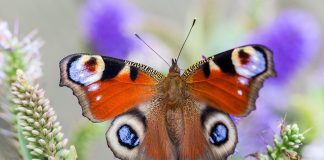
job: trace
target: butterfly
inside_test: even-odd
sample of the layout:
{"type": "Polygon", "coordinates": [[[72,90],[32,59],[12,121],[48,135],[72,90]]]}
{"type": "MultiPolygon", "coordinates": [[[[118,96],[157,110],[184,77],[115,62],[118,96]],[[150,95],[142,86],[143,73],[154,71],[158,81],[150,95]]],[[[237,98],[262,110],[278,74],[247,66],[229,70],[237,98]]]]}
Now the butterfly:
{"type": "Polygon", "coordinates": [[[246,45],[223,52],[199,61],[191,66],[181,74],[176,59],[172,59],[172,64],[166,76],[150,67],[142,64],[116,58],[97,55],[83,54],[76,54],[70,55],[61,60],[60,65],[61,78],[60,85],[69,87],[77,97],[82,108],[83,115],[93,122],[102,122],[114,118],[111,125],[106,133],[107,144],[118,159],[154,159],[158,160],[165,159],[225,159],[234,152],[238,139],[236,127],[230,115],[239,116],[246,116],[255,109],[255,104],[258,92],[266,78],[274,75],[272,52],[263,45],[246,45]]]}
{"type": "MultiPolygon", "coordinates": [[[[136,62],[105,56],[86,54],[74,54],[63,58],[60,62],[60,86],[66,86],[72,89],[74,95],[76,95],[82,108],[83,115],[93,122],[102,122],[114,118],[111,125],[106,133],[107,144],[117,158],[128,160],[138,159],[167,160],[225,159],[234,152],[238,139],[236,126],[230,116],[247,116],[255,107],[256,99],[265,79],[276,75],[273,66],[272,51],[263,45],[248,45],[235,48],[198,61],[182,73],[177,63],[181,52],[187,40],[196,21],[195,18],[192,25],[176,59],[172,59],[172,63],[166,76],[150,67],[136,62]]],[[[161,56],[148,45],[142,38],[135,34],[139,39],[166,62],[161,56]]]]}

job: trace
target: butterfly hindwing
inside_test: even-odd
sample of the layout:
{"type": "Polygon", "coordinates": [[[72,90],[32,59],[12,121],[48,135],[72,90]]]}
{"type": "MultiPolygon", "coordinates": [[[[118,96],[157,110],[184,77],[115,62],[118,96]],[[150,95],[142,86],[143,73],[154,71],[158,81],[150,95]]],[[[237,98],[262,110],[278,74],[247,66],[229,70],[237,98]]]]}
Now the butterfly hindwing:
{"type": "Polygon", "coordinates": [[[169,159],[171,160],[176,159],[175,147],[171,141],[168,135],[166,122],[165,117],[165,113],[161,107],[161,103],[158,99],[154,99],[146,103],[140,104],[139,106],[115,118],[106,134],[106,137],[108,145],[113,152],[116,157],[120,159],[127,160],[131,160],[135,159],[138,160],[160,160],[169,159]]]}
{"type": "Polygon", "coordinates": [[[211,105],[224,112],[238,116],[246,116],[251,111],[255,109],[255,103],[259,90],[262,85],[265,78],[276,75],[273,69],[272,56],[271,51],[262,45],[248,45],[229,50],[207,58],[193,65],[183,73],[182,78],[186,80],[190,94],[194,97],[211,105]]]}
{"type": "Polygon", "coordinates": [[[82,54],[73,54],[61,60],[60,65],[61,75],[60,86],[67,86],[71,88],[78,99],[83,111],[83,115],[94,122],[99,122],[107,120],[127,111],[133,107],[150,99],[156,93],[155,86],[164,76],[151,68],[141,64],[115,58],[96,55],[82,54]]]}

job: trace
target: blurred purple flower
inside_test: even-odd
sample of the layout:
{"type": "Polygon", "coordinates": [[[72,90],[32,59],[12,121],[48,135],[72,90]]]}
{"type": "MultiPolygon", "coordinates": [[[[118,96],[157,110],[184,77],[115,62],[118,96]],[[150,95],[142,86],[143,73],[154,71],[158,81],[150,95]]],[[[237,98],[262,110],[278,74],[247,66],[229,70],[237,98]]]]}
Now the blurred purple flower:
{"type": "Polygon", "coordinates": [[[99,54],[111,56],[121,58],[125,58],[130,51],[136,47],[134,41],[136,40],[132,33],[130,33],[130,26],[135,24],[131,21],[133,20],[140,21],[137,19],[137,13],[133,7],[127,1],[123,0],[119,1],[105,0],[88,0],[84,5],[81,11],[81,21],[84,33],[86,37],[89,41],[91,45],[99,54]]]}
{"type": "Polygon", "coordinates": [[[252,35],[249,41],[251,43],[255,43],[262,44],[267,46],[273,51],[274,55],[274,65],[278,76],[274,79],[271,80],[271,83],[285,83],[289,81],[299,69],[301,69],[305,64],[309,63],[311,59],[316,52],[319,48],[320,44],[320,31],[319,26],[315,19],[305,11],[295,9],[291,9],[283,12],[269,25],[262,28],[252,35]]]}
{"type": "Polygon", "coordinates": [[[239,140],[238,149],[240,153],[249,154],[257,151],[264,152],[266,149],[266,144],[272,144],[274,133],[279,131],[278,125],[280,120],[278,113],[288,106],[289,94],[287,88],[288,84],[299,70],[310,62],[316,52],[319,48],[320,42],[320,31],[318,25],[312,16],[301,10],[287,10],[278,15],[278,16],[274,21],[260,29],[251,36],[248,42],[266,45],[268,47],[274,52],[274,66],[278,76],[276,78],[272,78],[266,81],[264,86],[261,90],[256,103],[257,110],[251,113],[251,115],[244,119],[242,119],[238,126],[239,140]]]}
{"type": "Polygon", "coordinates": [[[275,133],[279,133],[279,129],[280,117],[274,113],[274,111],[270,108],[265,107],[261,109],[258,109],[255,111],[251,113],[252,114],[240,122],[239,123],[238,127],[239,137],[239,143],[237,149],[240,154],[246,154],[244,155],[250,154],[256,152],[266,152],[266,145],[268,144],[272,144],[274,135],[275,133]]]}

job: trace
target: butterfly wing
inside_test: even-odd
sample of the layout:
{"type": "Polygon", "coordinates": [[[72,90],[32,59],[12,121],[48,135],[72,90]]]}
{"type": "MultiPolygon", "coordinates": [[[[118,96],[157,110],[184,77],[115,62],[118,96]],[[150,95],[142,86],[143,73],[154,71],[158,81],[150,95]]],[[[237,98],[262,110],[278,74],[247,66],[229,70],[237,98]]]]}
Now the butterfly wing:
{"type": "Polygon", "coordinates": [[[270,50],[261,45],[248,45],[226,51],[207,58],[193,65],[183,73],[182,78],[186,80],[190,94],[197,99],[203,101],[216,108],[229,114],[232,114],[238,116],[245,116],[250,112],[255,109],[255,102],[258,95],[258,92],[266,78],[275,75],[274,68],[273,70],[272,54],[270,50]]]}
{"type": "Polygon", "coordinates": [[[171,141],[168,135],[167,130],[167,126],[165,117],[165,113],[158,98],[156,100],[155,98],[150,101],[142,104],[132,110],[121,115],[115,118],[112,123],[106,134],[107,143],[110,148],[113,152],[116,157],[120,159],[127,160],[146,160],[150,159],[155,160],[161,160],[168,159],[172,160],[176,159],[176,152],[175,147],[171,141]]]}
{"type": "Polygon", "coordinates": [[[115,58],[96,55],[80,54],[74,54],[62,59],[60,63],[60,69],[61,73],[60,86],[67,86],[73,90],[74,95],[76,95],[82,108],[83,115],[93,122],[101,122],[123,113],[139,104],[149,100],[156,93],[155,85],[165,77],[160,73],[151,68],[141,64],[115,58]]]}

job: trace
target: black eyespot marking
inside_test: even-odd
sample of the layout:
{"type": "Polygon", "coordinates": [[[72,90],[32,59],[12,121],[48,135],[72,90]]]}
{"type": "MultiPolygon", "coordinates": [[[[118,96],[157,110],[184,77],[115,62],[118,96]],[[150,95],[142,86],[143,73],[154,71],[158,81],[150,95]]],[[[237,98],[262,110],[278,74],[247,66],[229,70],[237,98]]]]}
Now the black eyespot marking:
{"type": "Polygon", "coordinates": [[[91,57],[85,64],[85,68],[86,67],[88,71],[93,72],[97,71],[96,70],[97,59],[95,57],[91,57]]]}
{"type": "Polygon", "coordinates": [[[247,53],[242,49],[241,49],[238,54],[238,55],[240,59],[240,63],[243,65],[250,63],[249,62],[250,55],[247,53]]]}
{"type": "Polygon", "coordinates": [[[134,67],[135,66],[130,66],[130,77],[132,81],[135,81],[138,75],[138,68],[134,67]]]}
{"type": "MultiPolygon", "coordinates": [[[[263,48],[259,45],[260,46],[257,45],[252,47],[254,48],[254,49],[263,54],[265,53],[265,52],[264,48],[263,48]]],[[[266,46],[262,46],[264,47],[266,46]]]]}
{"type": "Polygon", "coordinates": [[[83,84],[72,79],[71,79],[70,75],[71,77],[70,70],[71,66],[74,61],[78,60],[81,56],[82,55],[75,55],[77,56],[73,56],[68,62],[67,65],[66,72],[68,76],[67,76],[69,80],[79,85],[84,86],[84,84],[83,84]]]}
{"type": "Polygon", "coordinates": [[[228,50],[230,51],[226,51],[222,53],[215,55],[215,58],[212,60],[214,61],[216,65],[218,65],[223,72],[232,74],[236,74],[235,68],[232,62],[232,59],[231,58],[233,50],[228,50]]]}
{"type": "Polygon", "coordinates": [[[209,62],[207,62],[203,64],[202,67],[205,78],[208,78],[210,75],[210,67],[209,62]]]}
{"type": "Polygon", "coordinates": [[[115,59],[110,57],[108,58],[102,57],[105,64],[105,70],[103,72],[101,79],[102,81],[107,79],[111,79],[118,75],[118,73],[122,70],[125,65],[125,63],[121,60],[115,59]]]}
{"type": "Polygon", "coordinates": [[[86,63],[86,65],[96,65],[97,61],[98,60],[94,57],[91,57],[86,63]]]}
{"type": "Polygon", "coordinates": [[[128,149],[132,149],[139,145],[140,142],[138,137],[136,133],[129,125],[125,124],[126,125],[122,125],[117,131],[117,135],[119,143],[123,146],[127,147],[128,149]]]}
{"type": "Polygon", "coordinates": [[[201,123],[202,127],[206,128],[205,127],[205,125],[204,124],[206,120],[213,112],[217,111],[217,110],[209,106],[208,106],[202,111],[201,116],[200,120],[201,118],[201,123]]]}
{"type": "Polygon", "coordinates": [[[227,142],[228,138],[228,129],[225,124],[224,124],[221,122],[217,122],[211,130],[211,133],[209,135],[209,141],[216,146],[219,146],[227,142]]]}
{"type": "Polygon", "coordinates": [[[138,118],[144,125],[144,126],[146,130],[147,125],[146,118],[143,112],[138,109],[139,108],[134,107],[134,109],[132,109],[126,112],[125,114],[133,115],[134,116],[138,118]]]}

